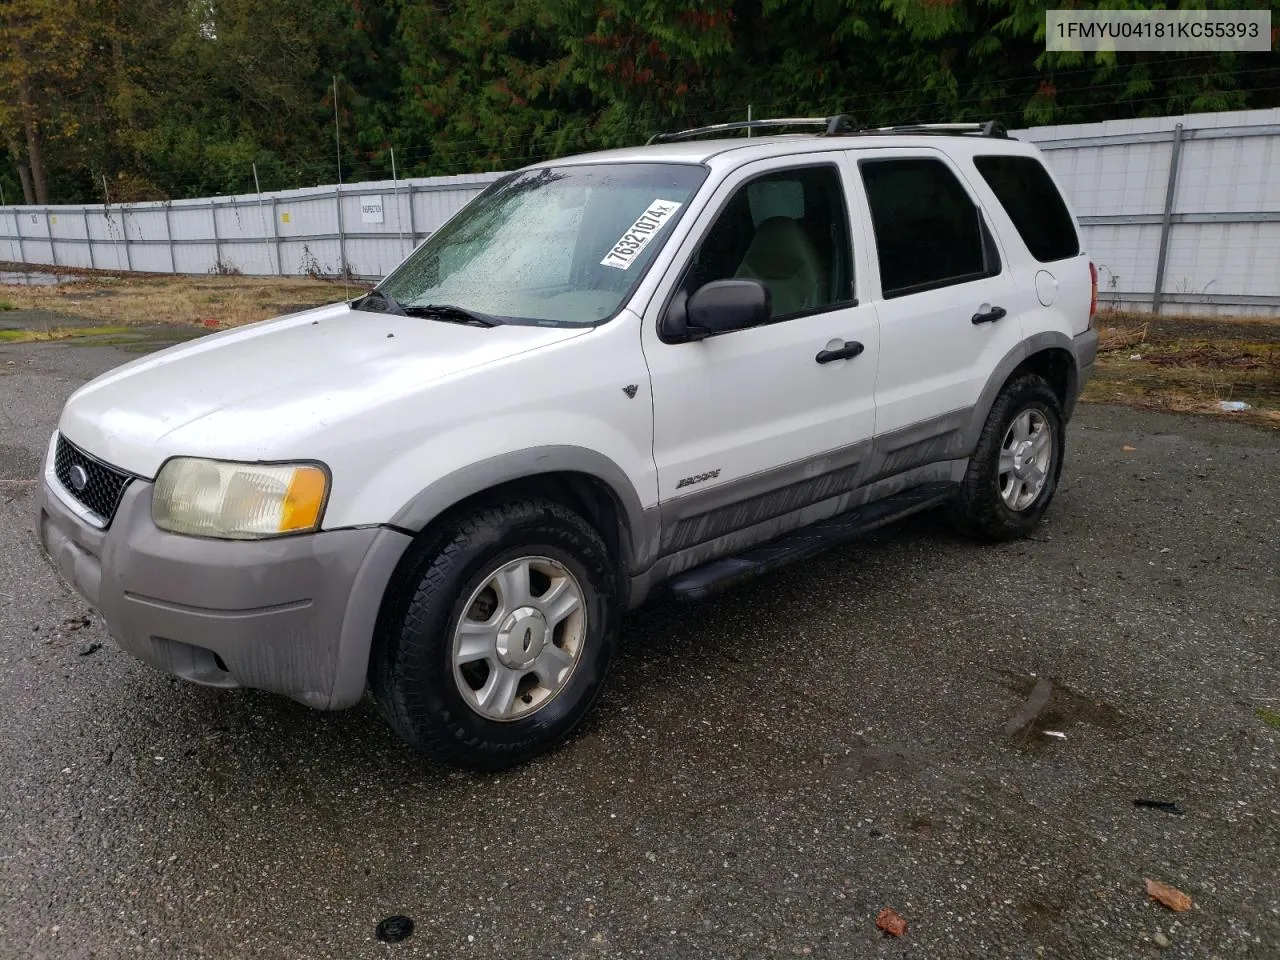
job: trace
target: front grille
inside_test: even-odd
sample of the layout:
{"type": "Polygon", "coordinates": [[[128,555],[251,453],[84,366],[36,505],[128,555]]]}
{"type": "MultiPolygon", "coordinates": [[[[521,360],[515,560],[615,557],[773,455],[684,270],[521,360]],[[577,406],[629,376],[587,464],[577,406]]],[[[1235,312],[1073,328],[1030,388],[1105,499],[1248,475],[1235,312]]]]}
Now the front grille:
{"type": "Polygon", "coordinates": [[[104,525],[110,523],[118,506],[121,497],[131,478],[128,474],[106,465],[93,458],[59,435],[55,451],[55,475],[66,491],[76,500],[103,521],[104,525]],[[72,474],[75,467],[80,467],[84,475],[73,478],[72,474]],[[77,484],[72,480],[83,480],[82,489],[77,489],[77,484]]]}

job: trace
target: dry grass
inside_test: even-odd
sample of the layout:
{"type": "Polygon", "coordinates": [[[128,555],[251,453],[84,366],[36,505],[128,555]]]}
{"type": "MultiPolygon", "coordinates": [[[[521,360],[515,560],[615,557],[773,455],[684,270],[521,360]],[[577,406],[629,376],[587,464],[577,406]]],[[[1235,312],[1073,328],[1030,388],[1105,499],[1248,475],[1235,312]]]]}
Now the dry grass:
{"type": "Polygon", "coordinates": [[[218,276],[182,277],[162,276],[150,277],[136,275],[86,278],[47,286],[0,286],[0,298],[17,310],[40,310],[95,323],[128,325],[169,323],[206,326],[236,326],[307,308],[335,302],[357,294],[364,287],[321,280],[285,278],[277,279],[218,276]]]}
{"type": "Polygon", "coordinates": [[[1147,311],[1123,310],[1116,310],[1100,305],[1099,323],[1128,327],[1136,327],[1150,322],[1154,319],[1160,322],[1220,322],[1224,323],[1269,326],[1280,324],[1280,318],[1275,316],[1257,315],[1243,315],[1215,316],[1191,314],[1186,315],[1163,313],[1157,317],[1147,311]]]}
{"type": "Polygon", "coordinates": [[[1105,352],[1132,349],[1145,342],[1148,334],[1148,324],[1144,323],[1134,327],[1121,327],[1113,325],[1102,328],[1099,332],[1099,352],[1105,352]]]}
{"type": "Polygon", "coordinates": [[[1085,401],[1125,404],[1150,409],[1211,415],[1280,429],[1280,319],[1253,317],[1154,317],[1148,314],[1110,314],[1099,317],[1100,346],[1095,375],[1086,389],[1085,401]],[[1220,401],[1244,401],[1251,409],[1232,413],[1219,408],[1220,401]]]}

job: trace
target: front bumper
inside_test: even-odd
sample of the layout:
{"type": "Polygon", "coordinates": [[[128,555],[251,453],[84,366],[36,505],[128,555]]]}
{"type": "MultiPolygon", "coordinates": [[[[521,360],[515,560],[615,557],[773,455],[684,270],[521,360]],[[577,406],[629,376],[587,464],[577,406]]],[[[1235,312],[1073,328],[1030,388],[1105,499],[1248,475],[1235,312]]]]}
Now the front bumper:
{"type": "Polygon", "coordinates": [[[166,673],[209,686],[255,688],[282,694],[322,710],[353,706],[363,694],[375,621],[386,585],[411,538],[386,528],[349,529],[259,541],[224,541],[178,535],[159,530],[152,521],[152,483],[136,480],[127,487],[110,527],[102,531],[74,514],[47,478],[43,481],[38,531],[44,550],[63,577],[101,614],[113,639],[121,648],[166,673]]]}

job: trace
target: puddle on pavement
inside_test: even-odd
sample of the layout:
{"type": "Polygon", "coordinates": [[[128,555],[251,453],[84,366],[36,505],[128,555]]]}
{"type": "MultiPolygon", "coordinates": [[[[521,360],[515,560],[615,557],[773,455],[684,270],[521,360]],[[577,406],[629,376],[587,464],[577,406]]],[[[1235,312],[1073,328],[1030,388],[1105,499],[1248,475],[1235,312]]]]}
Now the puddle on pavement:
{"type": "Polygon", "coordinates": [[[1046,735],[1045,731],[1065,732],[1079,723],[1107,730],[1124,730],[1128,721],[1121,712],[1103,701],[1080,694],[1056,679],[1017,674],[1009,671],[999,671],[1003,685],[1018,695],[1021,701],[1027,700],[1039,679],[1048,679],[1052,684],[1052,696],[1049,703],[1025,732],[1016,737],[1016,741],[1038,748],[1058,740],[1046,735]]]}
{"type": "Polygon", "coordinates": [[[1047,936],[1062,923],[1066,915],[1066,905],[1053,899],[1032,896],[1017,903],[1017,910],[1022,915],[1027,932],[1038,939],[1047,936]]]}
{"type": "Polygon", "coordinates": [[[912,751],[911,745],[903,743],[884,745],[867,745],[852,747],[843,752],[823,755],[820,760],[821,768],[827,773],[842,779],[859,779],[873,774],[886,772],[901,773],[916,772],[925,765],[923,759],[912,751]]]}
{"type": "Polygon", "coordinates": [[[935,822],[935,818],[931,813],[907,811],[898,816],[898,825],[904,832],[913,834],[922,839],[927,840],[932,839],[937,828],[943,825],[935,822]]]}

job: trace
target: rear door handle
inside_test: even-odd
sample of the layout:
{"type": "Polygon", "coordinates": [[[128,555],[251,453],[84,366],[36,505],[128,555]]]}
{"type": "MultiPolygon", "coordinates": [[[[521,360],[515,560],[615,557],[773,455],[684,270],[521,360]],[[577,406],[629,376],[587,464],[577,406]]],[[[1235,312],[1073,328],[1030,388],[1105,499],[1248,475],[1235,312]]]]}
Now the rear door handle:
{"type": "Polygon", "coordinates": [[[986,304],[983,304],[979,311],[972,316],[971,321],[974,325],[998,321],[1007,315],[1007,310],[999,306],[990,307],[986,304]],[[984,312],[982,308],[987,308],[984,312]]]}
{"type": "Polygon", "coordinates": [[[846,341],[843,346],[835,349],[824,349],[816,355],[816,363],[824,364],[838,360],[856,357],[864,351],[864,344],[854,341],[846,341]]]}

